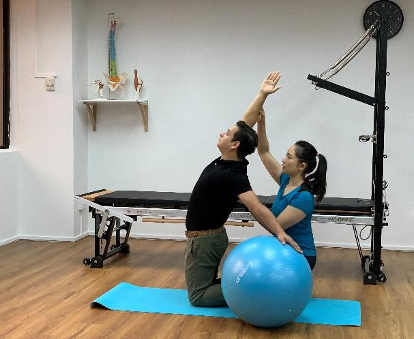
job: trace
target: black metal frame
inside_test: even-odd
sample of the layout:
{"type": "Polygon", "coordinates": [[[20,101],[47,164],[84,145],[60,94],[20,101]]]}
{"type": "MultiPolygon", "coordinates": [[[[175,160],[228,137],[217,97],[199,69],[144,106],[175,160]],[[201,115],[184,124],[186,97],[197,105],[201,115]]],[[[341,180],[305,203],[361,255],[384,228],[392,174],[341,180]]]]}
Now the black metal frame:
{"type": "Polygon", "coordinates": [[[371,243],[371,252],[370,256],[363,256],[358,239],[357,242],[361,257],[361,263],[364,273],[364,284],[376,284],[376,282],[386,282],[386,277],[384,273],[381,269],[384,265],[381,259],[381,246],[382,228],[387,225],[386,218],[386,211],[389,207],[383,200],[383,191],[385,187],[383,179],[383,167],[384,149],[385,112],[388,108],[385,101],[386,84],[387,68],[387,39],[388,23],[386,18],[382,17],[377,24],[376,57],[375,88],[375,96],[371,97],[362,93],[338,85],[326,80],[308,74],[308,79],[312,81],[317,86],[369,105],[374,106],[373,158],[372,159],[372,185],[371,198],[374,202],[374,226],[372,226],[371,243]]]}
{"type": "Polygon", "coordinates": [[[103,217],[93,208],[89,208],[95,221],[95,256],[92,258],[85,258],[83,263],[93,268],[103,268],[103,261],[118,253],[130,253],[130,246],[128,242],[132,224],[131,222],[126,222],[121,225],[121,221],[115,217],[108,217],[104,233],[100,238],[98,234],[103,217]],[[126,234],[123,242],[121,244],[121,230],[125,230],[126,234]],[[115,244],[111,245],[112,235],[115,230],[115,244]]]}
{"type": "Polygon", "coordinates": [[[2,145],[0,148],[9,148],[10,142],[10,0],[3,0],[3,73],[3,127],[3,136],[2,145]]]}

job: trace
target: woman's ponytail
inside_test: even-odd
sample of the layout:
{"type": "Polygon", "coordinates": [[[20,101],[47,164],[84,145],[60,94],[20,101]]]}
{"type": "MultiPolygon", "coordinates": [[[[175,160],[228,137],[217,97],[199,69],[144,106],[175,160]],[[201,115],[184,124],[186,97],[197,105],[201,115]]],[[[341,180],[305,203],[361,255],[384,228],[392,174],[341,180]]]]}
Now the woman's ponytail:
{"type": "Polygon", "coordinates": [[[300,191],[305,190],[311,192],[315,196],[317,201],[321,201],[324,196],[326,192],[326,184],[327,161],[325,157],[317,152],[313,145],[305,141],[299,141],[295,143],[296,155],[300,162],[304,162],[308,165],[305,170],[305,180],[301,187],[300,191]]]}

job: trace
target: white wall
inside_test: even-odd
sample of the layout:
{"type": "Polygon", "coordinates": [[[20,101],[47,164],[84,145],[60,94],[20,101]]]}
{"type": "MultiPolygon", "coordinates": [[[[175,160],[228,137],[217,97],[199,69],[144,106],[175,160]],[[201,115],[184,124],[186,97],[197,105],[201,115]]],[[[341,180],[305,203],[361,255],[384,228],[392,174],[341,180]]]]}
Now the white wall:
{"type": "MultiPolygon", "coordinates": [[[[120,98],[133,98],[133,69],[137,67],[144,80],[144,91],[141,97],[149,100],[149,133],[144,132],[139,112],[135,106],[120,105],[113,109],[108,105],[99,105],[97,132],[89,132],[88,184],[90,190],[102,188],[190,192],[206,164],[219,154],[215,146],[219,133],[236,122],[256,93],[263,78],[270,71],[276,69],[282,71],[281,90],[266,103],[270,143],[275,156],[281,159],[289,146],[299,139],[309,140],[329,159],[328,196],[370,198],[371,145],[358,143],[358,135],[372,133],[373,111],[371,107],[323,90],[315,91],[306,76],[324,71],[363,34],[362,17],[365,8],[373,1],[334,1],[320,0],[316,2],[292,1],[131,1],[90,0],[88,4],[88,80],[103,79],[102,72],[107,71],[107,13],[114,12],[120,17],[116,38],[119,72],[127,72],[129,77],[125,91],[115,95],[120,98]]],[[[389,50],[387,102],[391,109],[387,112],[385,178],[391,184],[386,194],[391,207],[390,226],[384,230],[383,242],[386,248],[414,249],[413,225],[414,209],[410,182],[413,172],[409,151],[414,138],[412,133],[413,79],[403,74],[413,68],[413,10],[409,0],[400,0],[405,16],[404,29],[389,42],[389,50]]],[[[367,94],[374,95],[375,41],[372,41],[333,81],[367,94]]],[[[320,245],[355,246],[351,226],[315,225],[315,239],[320,245]]],[[[278,191],[256,156],[250,156],[249,176],[257,194],[274,194],[278,191]]],[[[136,226],[133,231],[137,236],[182,237],[184,226],[153,225],[136,226]]],[[[229,235],[234,239],[242,239],[262,231],[232,228],[229,235]]],[[[88,94],[91,99],[95,95],[91,87],[88,94]]]]}
{"type": "Polygon", "coordinates": [[[19,220],[18,206],[19,192],[18,188],[19,184],[19,175],[18,171],[20,162],[19,153],[16,151],[4,150],[0,150],[0,246],[18,239],[19,232],[18,228],[19,220]]]}
{"type": "MultiPolygon", "coordinates": [[[[88,186],[88,178],[87,174],[88,166],[88,130],[87,116],[85,113],[85,106],[78,101],[87,97],[87,82],[88,76],[87,72],[88,68],[87,49],[87,5],[85,1],[81,0],[73,0],[71,12],[72,22],[72,60],[73,66],[72,70],[73,88],[73,121],[74,177],[74,194],[79,194],[87,192],[88,186]]],[[[87,210],[79,211],[78,204],[74,202],[74,235],[79,236],[88,231],[87,210]]]]}
{"type": "Polygon", "coordinates": [[[11,5],[11,31],[13,44],[11,61],[12,65],[12,148],[18,150],[21,158],[21,170],[19,198],[19,238],[65,240],[74,240],[74,212],[73,208],[74,182],[73,115],[72,61],[72,36],[71,3],[63,0],[56,1],[44,0],[30,1],[14,0],[11,5]],[[46,92],[43,78],[34,78],[34,73],[47,73],[54,71],[57,75],[55,92],[46,92]],[[38,65],[34,68],[34,54],[33,45],[38,47],[37,59],[38,65]]]}
{"type": "MultiPolygon", "coordinates": [[[[372,108],[323,90],[315,91],[305,76],[323,71],[345,51],[363,32],[362,15],[370,0],[344,2],[321,0],[316,2],[280,1],[161,1],[57,0],[13,0],[12,8],[12,148],[19,151],[20,172],[19,176],[18,205],[19,235],[34,239],[74,240],[85,231],[86,210],[82,219],[73,198],[74,194],[100,188],[190,192],[201,171],[208,162],[219,154],[215,146],[219,133],[235,122],[253,98],[264,76],[273,69],[282,70],[281,91],[267,101],[269,136],[273,152],[279,160],[290,145],[299,139],[310,140],[329,160],[328,195],[344,197],[370,197],[371,146],[358,143],[358,135],[372,132],[372,108]],[[114,11],[120,18],[116,39],[119,71],[130,74],[125,91],[116,95],[121,98],[133,98],[132,75],[136,66],[144,80],[144,90],[141,97],[149,100],[149,132],[145,134],[139,112],[135,105],[118,106],[115,110],[103,105],[99,107],[97,131],[92,133],[84,108],[76,102],[80,97],[94,97],[92,86],[87,93],[85,83],[103,77],[102,72],[107,71],[107,15],[114,11]],[[43,79],[33,78],[33,57],[34,31],[38,50],[38,72],[57,72],[56,92],[45,92],[43,79]],[[32,27],[37,15],[37,26],[32,27]]],[[[386,248],[413,249],[414,194],[410,189],[413,170],[409,154],[414,137],[412,131],[413,79],[405,74],[413,68],[413,9],[408,0],[400,0],[400,4],[405,13],[404,29],[389,44],[387,103],[391,109],[387,112],[385,178],[390,184],[387,194],[391,209],[390,226],[384,230],[383,242],[386,248]]],[[[375,43],[371,43],[335,78],[335,82],[369,94],[373,94],[375,43]]],[[[335,225],[315,225],[316,241],[322,245],[354,246],[351,227],[335,225]]],[[[257,194],[274,194],[277,190],[254,154],[248,171],[252,184],[257,194]]],[[[179,238],[183,235],[184,225],[152,225],[135,226],[133,232],[138,236],[179,238]]],[[[239,240],[261,232],[260,228],[250,229],[230,228],[230,237],[239,240]]],[[[4,170],[9,172],[16,161],[3,158],[4,170]]],[[[14,214],[8,209],[2,220],[11,220],[14,214]]],[[[7,237],[14,237],[16,233],[12,231],[7,237]]]]}

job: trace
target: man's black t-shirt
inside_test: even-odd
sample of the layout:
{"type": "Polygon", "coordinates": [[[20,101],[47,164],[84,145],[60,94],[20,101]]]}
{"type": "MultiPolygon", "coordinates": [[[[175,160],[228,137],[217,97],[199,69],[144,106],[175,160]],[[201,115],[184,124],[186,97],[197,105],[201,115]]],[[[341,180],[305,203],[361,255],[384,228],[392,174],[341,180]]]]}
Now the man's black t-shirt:
{"type": "Polygon", "coordinates": [[[223,226],[238,200],[238,195],[248,191],[252,190],[247,174],[247,170],[248,160],[239,161],[225,160],[217,158],[204,169],[194,188],[190,198],[186,220],[186,227],[188,231],[215,229],[223,226]]]}

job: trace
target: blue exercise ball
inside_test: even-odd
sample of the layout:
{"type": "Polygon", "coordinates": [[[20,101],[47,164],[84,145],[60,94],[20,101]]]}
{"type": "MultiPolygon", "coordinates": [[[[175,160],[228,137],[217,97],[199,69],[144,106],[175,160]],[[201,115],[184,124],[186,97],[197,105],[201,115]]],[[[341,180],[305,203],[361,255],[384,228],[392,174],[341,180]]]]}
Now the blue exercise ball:
{"type": "Polygon", "coordinates": [[[227,304],[239,318],[252,325],[262,327],[278,327],[292,321],[300,315],[310,300],[312,293],[313,282],[311,270],[305,257],[287,244],[283,246],[275,236],[257,236],[244,241],[235,247],[228,256],[223,265],[221,277],[222,291],[227,304]]]}

